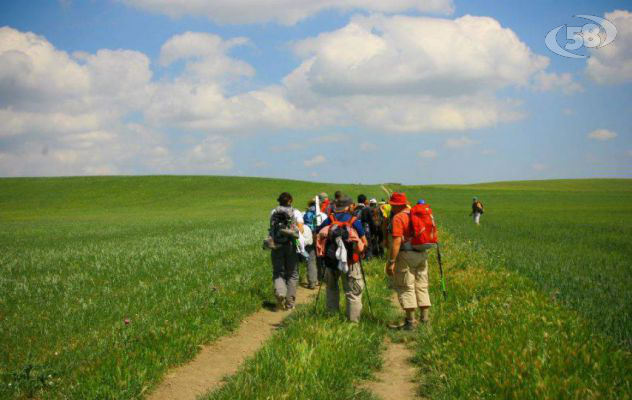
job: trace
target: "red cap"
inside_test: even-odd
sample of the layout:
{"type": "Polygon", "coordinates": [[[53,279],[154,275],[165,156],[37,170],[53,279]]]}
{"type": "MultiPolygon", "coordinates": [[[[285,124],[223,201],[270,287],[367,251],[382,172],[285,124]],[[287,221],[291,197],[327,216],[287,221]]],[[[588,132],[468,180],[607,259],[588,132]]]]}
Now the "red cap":
{"type": "Polygon", "coordinates": [[[391,195],[389,202],[389,204],[394,206],[405,205],[407,204],[407,199],[405,193],[402,193],[396,192],[391,195]]]}

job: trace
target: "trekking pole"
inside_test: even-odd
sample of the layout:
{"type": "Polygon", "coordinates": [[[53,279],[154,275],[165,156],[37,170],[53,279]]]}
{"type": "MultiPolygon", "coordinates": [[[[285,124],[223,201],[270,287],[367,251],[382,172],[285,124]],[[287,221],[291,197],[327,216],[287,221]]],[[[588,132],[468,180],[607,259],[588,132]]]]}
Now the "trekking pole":
{"type": "Polygon", "coordinates": [[[444,300],[447,298],[446,284],[445,283],[444,275],[441,256],[440,247],[439,243],[437,241],[437,247],[436,245],[437,253],[437,259],[440,271],[440,282],[444,300]]]}
{"type": "Polygon", "coordinates": [[[366,278],[361,257],[360,258],[360,265],[361,273],[365,287],[367,296],[367,300],[369,307],[369,311],[372,316],[373,316],[372,308],[370,299],[368,287],[366,278]]]}
{"type": "Polygon", "coordinates": [[[321,289],[324,283],[322,282],[321,281],[318,289],[317,294],[317,296],[314,305],[314,311],[315,313],[318,307],[318,304],[321,291],[321,289]]]}

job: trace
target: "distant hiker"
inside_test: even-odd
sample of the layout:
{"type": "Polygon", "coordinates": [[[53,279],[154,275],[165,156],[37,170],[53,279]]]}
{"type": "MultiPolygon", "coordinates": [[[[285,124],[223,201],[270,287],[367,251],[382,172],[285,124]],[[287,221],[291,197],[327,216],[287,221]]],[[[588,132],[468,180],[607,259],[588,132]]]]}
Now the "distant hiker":
{"type": "Polygon", "coordinates": [[[373,254],[372,239],[374,232],[377,234],[373,219],[372,212],[371,208],[369,208],[369,203],[367,198],[364,194],[360,194],[357,198],[357,203],[356,207],[353,212],[353,214],[362,224],[364,230],[368,245],[366,251],[365,250],[366,259],[369,260],[373,254]]]}
{"type": "Polygon", "coordinates": [[[339,279],[341,278],[346,301],[346,314],[348,319],[353,322],[359,322],[362,309],[362,294],[364,287],[360,262],[361,254],[367,244],[364,230],[360,221],[354,217],[348,212],[353,200],[347,196],[341,195],[334,205],[333,211],[329,216],[317,229],[317,254],[323,257],[326,269],[325,273],[327,308],[333,311],[339,311],[339,279]]]}
{"type": "Polygon", "coordinates": [[[473,219],[476,225],[480,225],[480,218],[481,216],[484,212],[483,204],[482,203],[477,197],[473,197],[472,210],[470,216],[473,216],[473,219]]]}
{"type": "Polygon", "coordinates": [[[327,194],[328,193],[322,192],[318,195],[320,206],[320,211],[325,214],[330,204],[330,201],[327,194]]]}
{"type": "Polygon", "coordinates": [[[271,258],[273,269],[273,278],[275,294],[277,301],[277,310],[286,309],[291,309],[294,307],[296,292],[298,281],[298,265],[297,242],[299,238],[299,232],[303,232],[303,215],[296,209],[292,207],[292,203],[293,199],[290,193],[284,192],[277,199],[279,206],[272,210],[270,220],[270,228],[269,232],[273,243],[271,258]]]}
{"type": "MultiPolygon", "coordinates": [[[[319,272],[318,267],[318,263],[315,248],[315,244],[312,237],[311,244],[307,245],[306,248],[309,256],[307,262],[307,289],[314,289],[318,283],[319,272]]],[[[311,236],[318,226],[318,222],[325,219],[324,214],[320,212],[316,212],[316,201],[313,199],[308,202],[308,207],[303,217],[305,226],[303,230],[308,230],[311,236]]]]}
{"type": "Polygon", "coordinates": [[[411,330],[415,328],[415,311],[419,307],[422,322],[429,322],[429,309],[431,305],[428,290],[428,267],[426,246],[420,243],[437,243],[436,230],[430,208],[424,204],[419,204],[411,209],[407,205],[407,199],[405,193],[392,193],[389,203],[393,213],[390,236],[389,256],[386,266],[386,273],[393,278],[393,286],[397,292],[399,302],[406,313],[406,319],[402,329],[411,330]],[[422,219],[428,217],[428,222],[422,219]],[[424,236],[428,234],[428,239],[424,236]]]}
{"type": "Polygon", "coordinates": [[[373,197],[369,202],[369,208],[371,213],[371,217],[373,221],[373,230],[371,231],[370,244],[371,251],[372,251],[374,256],[381,257],[384,253],[384,249],[382,243],[385,238],[383,227],[384,219],[382,215],[382,212],[378,206],[378,201],[373,197]]]}
{"type": "Polygon", "coordinates": [[[326,215],[329,215],[334,212],[334,206],[335,202],[339,200],[342,196],[342,192],[340,191],[336,191],[334,194],[334,201],[332,204],[331,201],[325,209],[324,212],[326,215]]]}

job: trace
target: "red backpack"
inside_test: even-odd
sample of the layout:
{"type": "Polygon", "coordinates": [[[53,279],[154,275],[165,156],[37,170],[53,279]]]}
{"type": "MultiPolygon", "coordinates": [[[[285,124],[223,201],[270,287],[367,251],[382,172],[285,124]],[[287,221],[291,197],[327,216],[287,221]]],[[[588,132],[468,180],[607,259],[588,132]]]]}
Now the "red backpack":
{"type": "Polygon", "coordinates": [[[436,244],[438,240],[437,230],[430,206],[426,204],[416,204],[410,211],[410,224],[413,235],[411,242],[413,246],[417,245],[436,244]]]}

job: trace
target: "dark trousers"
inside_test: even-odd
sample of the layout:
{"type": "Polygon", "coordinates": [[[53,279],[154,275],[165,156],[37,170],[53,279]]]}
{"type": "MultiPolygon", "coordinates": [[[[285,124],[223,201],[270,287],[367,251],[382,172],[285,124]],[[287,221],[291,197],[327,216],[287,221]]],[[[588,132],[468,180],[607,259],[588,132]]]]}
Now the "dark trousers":
{"type": "Polygon", "coordinates": [[[299,277],[298,270],[298,255],[292,243],[282,245],[271,251],[271,258],[273,270],[273,278],[275,293],[276,297],[283,297],[287,299],[288,304],[293,304],[296,295],[296,291],[299,277]]]}

